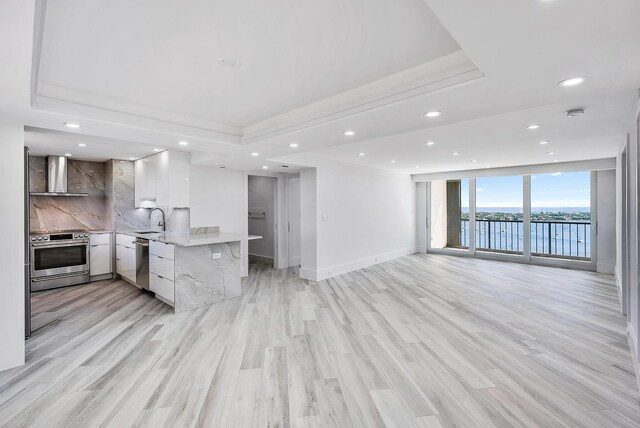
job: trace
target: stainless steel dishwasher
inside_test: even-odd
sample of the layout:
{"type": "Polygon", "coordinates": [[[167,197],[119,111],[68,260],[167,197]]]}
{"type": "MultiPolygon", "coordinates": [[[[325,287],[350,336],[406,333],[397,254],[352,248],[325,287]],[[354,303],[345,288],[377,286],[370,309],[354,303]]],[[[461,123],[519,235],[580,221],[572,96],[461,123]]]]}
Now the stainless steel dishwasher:
{"type": "Polygon", "coordinates": [[[146,290],[149,290],[149,240],[147,239],[138,238],[133,242],[136,246],[136,281],[137,285],[146,290]]]}

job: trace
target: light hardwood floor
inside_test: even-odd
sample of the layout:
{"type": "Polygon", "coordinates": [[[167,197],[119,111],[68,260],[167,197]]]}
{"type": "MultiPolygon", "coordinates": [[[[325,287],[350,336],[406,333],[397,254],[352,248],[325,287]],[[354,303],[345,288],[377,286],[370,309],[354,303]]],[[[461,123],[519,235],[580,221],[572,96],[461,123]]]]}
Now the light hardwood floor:
{"type": "Polygon", "coordinates": [[[626,427],[640,425],[640,412],[635,376],[612,277],[584,272],[436,255],[413,255],[318,283],[299,280],[293,270],[277,270],[252,264],[250,277],[243,282],[243,297],[211,307],[174,315],[167,306],[121,281],[110,281],[40,293],[33,300],[35,334],[27,343],[27,366],[0,373],[0,426],[100,426],[317,427],[419,427],[464,426],[626,427]]]}

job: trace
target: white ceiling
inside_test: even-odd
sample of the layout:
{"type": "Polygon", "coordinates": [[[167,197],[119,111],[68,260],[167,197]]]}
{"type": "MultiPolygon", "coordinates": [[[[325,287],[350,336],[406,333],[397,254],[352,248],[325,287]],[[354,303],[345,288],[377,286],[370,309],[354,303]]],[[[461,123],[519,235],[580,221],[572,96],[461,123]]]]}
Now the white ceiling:
{"type": "MultiPolygon", "coordinates": [[[[554,158],[564,161],[614,156],[622,142],[640,83],[640,1],[618,0],[604,4],[598,0],[459,0],[318,2],[304,5],[292,1],[267,5],[255,1],[158,4],[61,0],[48,3],[45,23],[37,91],[31,109],[23,115],[28,125],[58,130],[66,120],[82,123],[81,133],[109,139],[109,144],[97,145],[95,156],[126,158],[138,143],[142,154],[158,144],[165,148],[176,147],[177,140],[188,139],[195,164],[251,169],[321,157],[408,173],[429,172],[549,162],[554,158]],[[237,57],[242,64],[237,70],[220,67],[215,60],[222,55],[237,57]],[[562,88],[556,84],[565,77],[587,76],[587,81],[578,87],[562,88]],[[565,109],[582,107],[587,112],[580,118],[566,119],[565,109]],[[444,111],[438,119],[425,119],[423,112],[434,109],[444,111]],[[541,123],[541,130],[527,131],[529,123],[541,123]],[[345,128],[357,131],[354,137],[343,136],[345,128]],[[543,138],[552,142],[545,147],[535,144],[543,138]],[[429,149],[424,145],[426,139],[437,143],[429,149]],[[300,144],[296,150],[289,147],[291,141],[300,144]]],[[[79,138],[71,133],[67,142],[60,136],[43,140],[43,149],[57,150],[79,138]]],[[[19,27],[1,17],[4,29],[19,27]]]]}
{"type": "Polygon", "coordinates": [[[113,102],[126,103],[129,111],[136,106],[197,118],[241,128],[386,77],[459,50],[458,46],[422,0],[330,0],[307,2],[293,0],[263,1],[259,0],[159,2],[155,0],[136,1],[116,0],[105,2],[81,0],[56,0],[47,3],[39,81],[39,92],[74,99],[90,97],[96,106],[111,106],[113,102]],[[233,57],[241,63],[238,68],[223,67],[218,63],[219,57],[233,57]]]}

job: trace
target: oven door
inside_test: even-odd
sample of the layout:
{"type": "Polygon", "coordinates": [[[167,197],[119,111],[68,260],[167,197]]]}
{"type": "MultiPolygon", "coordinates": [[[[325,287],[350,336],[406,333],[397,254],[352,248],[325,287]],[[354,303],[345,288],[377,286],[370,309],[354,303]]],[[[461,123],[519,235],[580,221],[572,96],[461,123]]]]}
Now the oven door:
{"type": "Polygon", "coordinates": [[[60,275],[78,273],[83,273],[89,271],[89,247],[88,242],[58,243],[46,242],[48,243],[37,243],[31,244],[31,270],[32,278],[41,278],[56,275],[60,275]]]}

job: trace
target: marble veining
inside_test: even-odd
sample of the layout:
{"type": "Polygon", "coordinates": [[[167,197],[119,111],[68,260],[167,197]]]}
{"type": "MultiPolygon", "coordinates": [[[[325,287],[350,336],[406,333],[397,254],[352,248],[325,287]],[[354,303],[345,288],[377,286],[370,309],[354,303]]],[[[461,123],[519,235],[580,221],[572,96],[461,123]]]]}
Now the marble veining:
{"type": "Polygon", "coordinates": [[[107,161],[107,168],[111,173],[111,191],[108,199],[110,209],[112,210],[113,228],[115,231],[124,230],[145,229],[149,227],[149,210],[143,208],[135,209],[135,190],[134,186],[135,180],[134,163],[130,161],[114,160],[107,161]]]}
{"type": "MultiPolygon", "coordinates": [[[[106,222],[105,179],[105,168],[103,163],[73,160],[69,158],[68,167],[68,192],[88,193],[87,197],[66,197],[30,196],[30,231],[84,229],[104,229],[109,226],[106,222]]],[[[46,192],[46,158],[32,156],[29,163],[30,175],[30,181],[29,188],[31,192],[46,192]]]]}
{"type": "MultiPolygon", "coordinates": [[[[189,208],[161,208],[165,214],[165,232],[189,233],[190,217],[190,213],[189,208]]],[[[156,210],[151,213],[149,221],[151,230],[162,231],[162,227],[157,225],[162,219],[162,214],[156,210]]]]}
{"type": "Polygon", "coordinates": [[[226,243],[175,248],[175,312],[181,312],[205,306],[241,295],[241,259],[240,242],[230,242],[226,243]],[[213,254],[221,254],[220,258],[214,259],[213,254]]]}
{"type": "Polygon", "coordinates": [[[210,226],[208,227],[194,227],[190,228],[190,234],[199,234],[214,233],[218,233],[220,230],[219,226],[210,226]]]}

